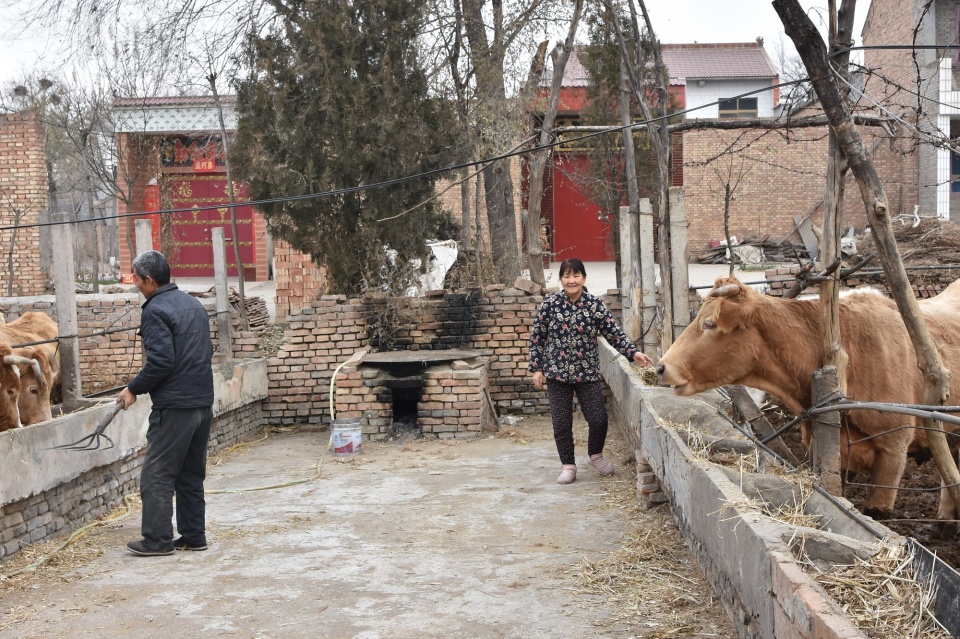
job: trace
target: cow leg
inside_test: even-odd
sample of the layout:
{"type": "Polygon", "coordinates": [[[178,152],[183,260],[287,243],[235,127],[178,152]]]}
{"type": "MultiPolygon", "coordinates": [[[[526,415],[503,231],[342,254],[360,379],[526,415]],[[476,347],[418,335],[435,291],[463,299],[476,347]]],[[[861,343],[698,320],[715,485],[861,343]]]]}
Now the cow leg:
{"type": "MultiPolygon", "coordinates": [[[[870,481],[873,485],[864,504],[864,514],[875,519],[886,519],[891,517],[900,482],[906,466],[906,441],[902,446],[895,446],[891,449],[885,448],[878,448],[870,475],[870,481]]],[[[909,434],[910,430],[900,431],[909,434]]]]}
{"type": "Polygon", "coordinates": [[[941,539],[952,539],[958,533],[958,525],[956,521],[956,507],[948,491],[944,486],[943,480],[941,478],[940,502],[939,500],[938,517],[940,520],[935,527],[935,535],[941,539]]]}

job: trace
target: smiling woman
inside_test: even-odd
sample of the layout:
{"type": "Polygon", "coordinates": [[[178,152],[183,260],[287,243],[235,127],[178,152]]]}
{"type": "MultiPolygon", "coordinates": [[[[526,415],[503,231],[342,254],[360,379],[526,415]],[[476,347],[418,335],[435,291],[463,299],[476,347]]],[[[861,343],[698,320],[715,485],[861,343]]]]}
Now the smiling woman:
{"type": "Polygon", "coordinates": [[[573,395],[577,396],[582,413],[589,426],[588,449],[591,465],[603,476],[614,474],[614,467],[602,454],[607,432],[607,417],[597,338],[602,335],[608,343],[629,359],[645,366],[652,365],[652,360],[638,349],[625,335],[601,300],[586,291],[586,268],[580,259],[570,258],[562,262],[558,270],[562,290],[545,298],[535,318],[530,340],[530,369],[534,386],[541,390],[547,388],[554,430],[554,436],[562,466],[557,482],[564,485],[574,482],[577,474],[573,435],[573,395]]]}

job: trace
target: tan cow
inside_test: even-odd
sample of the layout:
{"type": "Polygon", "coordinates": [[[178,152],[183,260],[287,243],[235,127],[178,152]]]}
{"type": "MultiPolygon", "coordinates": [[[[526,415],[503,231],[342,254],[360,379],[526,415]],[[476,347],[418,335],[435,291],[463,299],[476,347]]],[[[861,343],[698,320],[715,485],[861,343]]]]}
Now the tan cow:
{"type": "Polygon", "coordinates": [[[51,394],[55,377],[51,364],[46,351],[41,345],[27,348],[14,349],[14,354],[24,358],[19,366],[20,384],[20,391],[18,403],[21,425],[26,426],[52,419],[51,394]]]}
{"type": "MultiPolygon", "coordinates": [[[[14,321],[4,324],[0,324],[0,341],[15,346],[58,338],[58,326],[52,318],[44,313],[32,311],[24,313],[14,321]]],[[[60,367],[58,343],[54,341],[40,346],[46,353],[54,375],[53,384],[60,384],[60,367]]]]}
{"type": "Polygon", "coordinates": [[[18,401],[20,390],[19,366],[13,363],[15,356],[9,345],[0,343],[0,432],[21,427],[19,414],[18,401]]]}
{"type": "MultiPolygon", "coordinates": [[[[811,375],[820,365],[821,337],[820,300],[787,300],[762,295],[733,278],[718,278],[696,318],[661,359],[657,371],[662,384],[674,387],[678,395],[689,395],[728,384],[741,384],[768,391],[796,413],[811,405],[811,375]]],[[[909,337],[894,302],[875,291],[854,291],[840,298],[840,327],[843,344],[849,356],[847,395],[852,400],[922,404],[922,378],[909,337]]],[[[873,411],[845,411],[841,435],[841,468],[845,471],[869,473],[871,484],[892,488],[872,487],[863,507],[866,514],[881,518],[890,515],[909,453],[928,449],[926,431],[897,427],[919,425],[919,418],[873,411]]],[[[960,400],[960,280],[935,298],[921,302],[921,309],[946,366],[953,370],[951,396],[960,400]]],[[[941,517],[952,518],[952,503],[941,494],[941,517]]],[[[804,442],[809,445],[809,429],[804,429],[804,442]]]]}

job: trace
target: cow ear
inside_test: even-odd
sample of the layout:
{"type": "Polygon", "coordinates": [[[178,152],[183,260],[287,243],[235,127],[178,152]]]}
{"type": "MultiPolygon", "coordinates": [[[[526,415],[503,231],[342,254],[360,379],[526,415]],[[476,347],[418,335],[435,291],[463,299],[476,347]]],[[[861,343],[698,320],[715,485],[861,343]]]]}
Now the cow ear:
{"type": "Polygon", "coordinates": [[[746,310],[743,305],[739,303],[739,297],[735,298],[721,297],[717,299],[715,323],[718,329],[724,332],[731,332],[746,325],[746,310]]]}

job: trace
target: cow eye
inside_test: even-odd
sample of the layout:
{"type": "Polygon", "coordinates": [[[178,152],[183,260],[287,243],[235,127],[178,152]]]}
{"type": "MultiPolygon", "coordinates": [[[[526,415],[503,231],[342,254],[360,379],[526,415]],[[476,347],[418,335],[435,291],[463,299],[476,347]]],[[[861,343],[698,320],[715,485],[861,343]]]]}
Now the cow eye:
{"type": "Polygon", "coordinates": [[[702,329],[704,330],[708,330],[715,329],[717,325],[715,321],[711,320],[704,320],[702,323],[702,329]]]}

